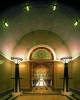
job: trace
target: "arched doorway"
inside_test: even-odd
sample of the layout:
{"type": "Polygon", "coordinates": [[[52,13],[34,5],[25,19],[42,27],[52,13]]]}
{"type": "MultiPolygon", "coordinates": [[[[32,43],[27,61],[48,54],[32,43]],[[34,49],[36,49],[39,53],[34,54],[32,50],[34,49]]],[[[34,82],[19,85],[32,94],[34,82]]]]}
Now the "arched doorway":
{"type": "Polygon", "coordinates": [[[54,85],[54,61],[53,63],[54,57],[52,52],[50,52],[52,51],[45,47],[39,47],[35,49],[31,52],[30,57],[31,64],[30,62],[31,70],[31,87],[40,86],[47,86],[51,88],[53,91],[54,85]]]}

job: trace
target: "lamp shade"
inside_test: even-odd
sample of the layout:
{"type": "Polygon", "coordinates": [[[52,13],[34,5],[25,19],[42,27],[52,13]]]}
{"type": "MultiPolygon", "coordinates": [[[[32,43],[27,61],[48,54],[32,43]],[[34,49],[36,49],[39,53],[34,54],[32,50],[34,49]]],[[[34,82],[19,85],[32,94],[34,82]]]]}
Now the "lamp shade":
{"type": "Polygon", "coordinates": [[[11,60],[13,60],[13,62],[17,64],[18,63],[19,63],[24,59],[17,57],[11,57],[11,60]]]}
{"type": "Polygon", "coordinates": [[[69,63],[67,62],[71,61],[72,57],[70,56],[68,57],[62,57],[60,60],[64,63],[69,63]]]}

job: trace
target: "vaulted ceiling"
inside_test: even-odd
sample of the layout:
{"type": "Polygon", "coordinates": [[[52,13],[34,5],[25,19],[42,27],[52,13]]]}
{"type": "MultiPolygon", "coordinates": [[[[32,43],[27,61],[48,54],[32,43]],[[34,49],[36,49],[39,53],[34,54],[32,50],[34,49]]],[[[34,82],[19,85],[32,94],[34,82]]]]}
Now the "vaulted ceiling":
{"type": "Polygon", "coordinates": [[[5,56],[6,58],[10,59],[12,56],[21,57],[25,60],[27,59],[27,56],[30,50],[34,47],[43,46],[52,48],[55,53],[56,57],[57,61],[58,60],[62,57],[67,56],[71,56],[73,57],[80,56],[80,22],[76,27],[74,24],[77,20],[78,22],[80,21],[79,16],[80,18],[80,11],[78,11],[78,10],[63,4],[57,2],[56,5],[56,10],[53,10],[53,7],[54,3],[46,4],[45,2],[44,4],[40,3],[30,3],[29,6],[29,11],[27,11],[26,6],[26,2],[13,6],[10,7],[1,13],[0,18],[0,54],[5,56]],[[7,27],[3,24],[6,22],[7,22],[9,26],[7,27]]]}

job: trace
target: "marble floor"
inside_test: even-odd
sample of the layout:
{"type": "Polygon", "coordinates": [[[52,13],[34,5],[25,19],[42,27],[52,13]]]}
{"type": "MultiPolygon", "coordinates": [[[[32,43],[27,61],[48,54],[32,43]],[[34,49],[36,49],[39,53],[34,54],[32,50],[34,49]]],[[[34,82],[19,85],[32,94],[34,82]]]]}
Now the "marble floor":
{"type": "MultiPolygon", "coordinates": [[[[21,96],[19,96],[14,100],[71,100],[65,96],[64,96],[59,93],[54,93],[48,86],[46,91],[46,86],[36,86],[38,87],[34,87],[34,88],[30,93],[26,92],[21,96]]],[[[42,83],[41,82],[41,84],[42,84],[42,83]]]]}
{"type": "Polygon", "coordinates": [[[16,100],[71,100],[66,97],[67,96],[57,95],[27,95],[25,96],[20,96],[15,99],[16,100]]]}
{"type": "Polygon", "coordinates": [[[15,99],[16,100],[71,100],[66,97],[67,96],[57,95],[26,95],[24,96],[20,96],[15,99]]]}

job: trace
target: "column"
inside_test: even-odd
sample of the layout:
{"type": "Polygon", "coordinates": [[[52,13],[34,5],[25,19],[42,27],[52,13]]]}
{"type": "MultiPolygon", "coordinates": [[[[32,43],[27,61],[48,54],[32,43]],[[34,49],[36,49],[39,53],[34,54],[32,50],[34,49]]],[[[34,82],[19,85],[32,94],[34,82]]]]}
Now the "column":
{"type": "Polygon", "coordinates": [[[15,63],[15,77],[10,79],[14,79],[14,92],[12,94],[13,96],[17,95],[21,95],[22,93],[20,89],[20,79],[24,79],[22,78],[20,78],[19,73],[19,62],[23,60],[22,59],[17,57],[12,57],[11,60],[13,60],[15,63]]]}
{"type": "Polygon", "coordinates": [[[60,79],[63,79],[63,89],[62,94],[65,95],[72,95],[72,92],[69,91],[69,84],[68,83],[69,79],[73,79],[71,78],[69,78],[68,73],[68,62],[71,61],[69,60],[73,58],[71,57],[64,57],[60,59],[63,60],[64,66],[64,77],[60,79]]]}

